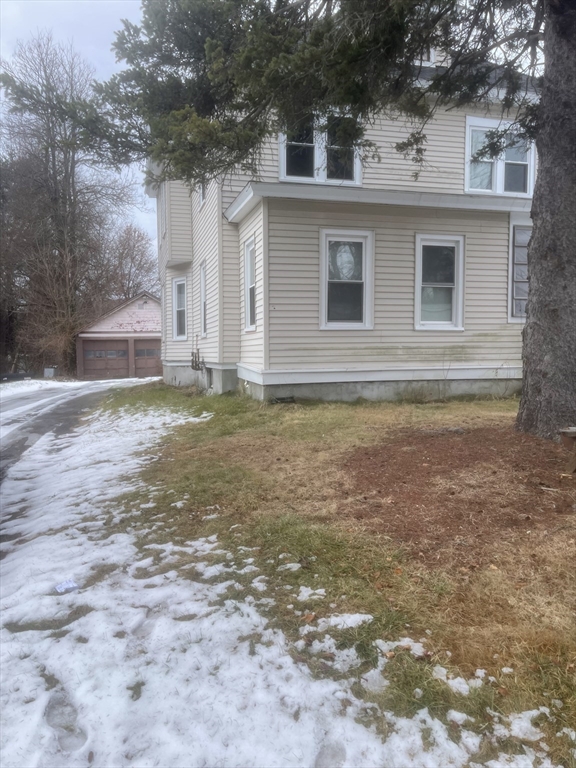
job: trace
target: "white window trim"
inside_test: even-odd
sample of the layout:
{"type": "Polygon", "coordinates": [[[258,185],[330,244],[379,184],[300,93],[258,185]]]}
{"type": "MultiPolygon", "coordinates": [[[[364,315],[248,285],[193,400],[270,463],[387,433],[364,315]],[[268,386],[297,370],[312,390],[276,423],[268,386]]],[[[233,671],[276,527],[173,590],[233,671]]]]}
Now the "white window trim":
{"type": "Polygon", "coordinates": [[[415,316],[414,325],[416,331],[464,331],[464,252],[465,240],[464,236],[430,234],[416,234],[415,302],[415,316]],[[421,320],[421,294],[422,272],[422,245],[444,245],[456,247],[453,317],[452,321],[438,322],[427,322],[421,320]]]}
{"type": "Polygon", "coordinates": [[[477,195],[494,195],[523,198],[531,198],[533,194],[535,175],[536,154],[534,145],[530,144],[528,148],[528,176],[526,193],[504,191],[504,178],[505,162],[502,156],[493,159],[493,187],[489,190],[470,188],[470,176],[471,134],[473,129],[487,130],[504,129],[511,124],[510,121],[504,121],[496,119],[466,116],[465,169],[465,193],[477,195]]]}
{"type": "Polygon", "coordinates": [[[187,293],[188,295],[186,277],[180,278],[173,278],[172,283],[172,334],[173,340],[187,340],[187,326],[188,320],[187,293]],[[184,300],[185,298],[184,309],[185,324],[186,334],[179,336],[177,334],[177,286],[180,284],[184,284],[185,288],[184,293],[184,300]]]}
{"type": "Polygon", "coordinates": [[[326,132],[314,130],[315,164],[315,174],[313,178],[286,175],[286,153],[287,135],[284,133],[280,133],[278,138],[279,152],[279,180],[299,183],[312,184],[317,184],[319,183],[334,186],[351,186],[353,187],[362,185],[362,165],[360,153],[356,148],[354,152],[354,180],[349,180],[327,179],[326,132]]]}
{"type": "Polygon", "coordinates": [[[206,262],[204,261],[200,266],[200,338],[207,338],[207,327],[206,282],[206,262]]]}
{"type": "Polygon", "coordinates": [[[516,214],[512,213],[510,216],[509,237],[509,257],[508,280],[508,323],[519,324],[525,325],[526,317],[520,317],[512,315],[513,309],[513,259],[514,237],[514,227],[533,228],[533,222],[526,214],[516,214]]]}
{"type": "Polygon", "coordinates": [[[370,230],[344,229],[320,229],[320,307],[319,328],[326,331],[343,330],[373,330],[374,326],[374,232],[370,230]],[[328,302],[328,241],[335,239],[345,239],[363,242],[364,246],[363,250],[364,258],[363,270],[364,282],[364,323],[327,322],[328,302]]]}
{"type": "Polygon", "coordinates": [[[244,309],[244,332],[254,332],[257,326],[256,295],[256,254],[255,237],[253,236],[244,243],[244,309]],[[254,280],[255,296],[254,323],[250,325],[250,286],[248,281],[250,250],[253,250],[254,266],[254,280]]]}

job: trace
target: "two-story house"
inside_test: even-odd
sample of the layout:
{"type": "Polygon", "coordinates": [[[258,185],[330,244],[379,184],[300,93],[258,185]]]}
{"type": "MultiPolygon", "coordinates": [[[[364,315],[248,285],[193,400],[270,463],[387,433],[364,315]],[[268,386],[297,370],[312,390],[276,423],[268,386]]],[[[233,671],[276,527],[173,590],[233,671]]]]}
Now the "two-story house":
{"type": "Polygon", "coordinates": [[[338,400],[395,398],[404,395],[431,397],[470,393],[511,393],[519,388],[521,377],[521,332],[527,297],[527,247],[531,224],[529,216],[535,172],[535,149],[513,145],[497,159],[475,159],[488,131],[501,122],[485,111],[441,110],[427,129],[426,164],[415,181],[414,164],[394,150],[410,131],[402,120],[383,119],[370,126],[366,135],[379,149],[380,161],[363,163],[354,148],[338,146],[330,130],[321,133],[310,120],[289,136],[281,136],[264,148],[258,180],[238,175],[192,191],[179,182],[165,182],[148,191],[157,198],[159,251],[162,281],[162,359],[165,382],[182,385],[196,383],[220,393],[240,387],[256,398],[296,396],[338,400]]]}

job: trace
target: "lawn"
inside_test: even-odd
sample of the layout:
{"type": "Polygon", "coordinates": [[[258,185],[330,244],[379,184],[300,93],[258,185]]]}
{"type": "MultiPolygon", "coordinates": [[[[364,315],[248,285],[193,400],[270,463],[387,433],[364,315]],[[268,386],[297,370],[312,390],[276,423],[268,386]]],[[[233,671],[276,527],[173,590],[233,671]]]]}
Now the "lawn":
{"type": "MultiPolygon", "coordinates": [[[[367,673],[377,661],[374,642],[390,643],[406,636],[426,642],[420,656],[401,645],[387,654],[387,688],[371,692],[359,685],[354,694],[376,703],[372,723],[379,732],[387,730],[382,709],[410,717],[423,707],[448,724],[451,709],[475,718],[469,728],[480,734],[489,733],[502,715],[548,707],[534,723],[544,732],[552,761],[575,767],[574,743],[565,732],[576,724],[576,490],[574,480],[564,473],[569,454],[556,443],[514,433],[515,400],[480,400],[433,403],[263,404],[238,396],[201,397],[194,391],[155,384],[117,392],[108,399],[107,408],[133,407],[135,420],[141,407],[160,406],[214,414],[208,422],[177,428],[143,472],[147,485],[155,488],[154,507],[141,509],[142,546],[170,541],[176,544],[215,534],[228,551],[245,551],[275,591],[275,604],[266,609],[267,619],[294,641],[294,655],[320,677],[346,674],[334,667],[334,648],[322,647],[321,620],[333,614],[370,614],[374,621],[330,632],[339,650],[353,647],[364,662],[361,672],[367,673]],[[438,664],[463,680],[482,679],[465,697],[438,678],[438,664]],[[293,591],[311,585],[323,591],[322,599],[294,603],[293,591]],[[288,563],[299,564],[298,570],[281,570],[288,563]]],[[[486,737],[474,760],[481,765],[503,751],[521,755],[530,743],[519,734],[498,745],[486,737]]]]}

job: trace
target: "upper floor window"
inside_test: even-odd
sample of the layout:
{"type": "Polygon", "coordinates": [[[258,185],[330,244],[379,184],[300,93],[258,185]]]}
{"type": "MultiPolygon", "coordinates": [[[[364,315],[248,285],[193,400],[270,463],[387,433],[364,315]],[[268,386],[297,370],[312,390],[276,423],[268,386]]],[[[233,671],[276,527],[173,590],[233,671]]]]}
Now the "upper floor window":
{"type": "Polygon", "coordinates": [[[280,180],[286,180],[313,183],[320,182],[324,183],[356,185],[360,183],[361,165],[359,154],[348,139],[343,138],[343,121],[351,119],[332,115],[327,121],[326,130],[318,130],[312,118],[306,118],[286,134],[281,134],[279,139],[280,149],[280,180]]]}
{"type": "Polygon", "coordinates": [[[533,147],[520,139],[511,138],[509,144],[498,157],[483,156],[478,158],[476,154],[484,148],[488,141],[487,132],[505,127],[499,120],[467,117],[466,164],[466,191],[477,193],[491,193],[521,196],[531,196],[534,183],[534,169],[535,155],[533,147]]]}

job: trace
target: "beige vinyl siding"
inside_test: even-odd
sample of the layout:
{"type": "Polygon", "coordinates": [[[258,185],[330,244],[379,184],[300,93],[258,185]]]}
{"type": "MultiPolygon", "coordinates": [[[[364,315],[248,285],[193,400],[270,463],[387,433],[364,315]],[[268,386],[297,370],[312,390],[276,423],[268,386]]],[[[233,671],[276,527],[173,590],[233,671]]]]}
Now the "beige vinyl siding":
{"type": "Polygon", "coordinates": [[[263,252],[263,205],[259,204],[239,226],[239,251],[240,301],[240,362],[262,368],[264,362],[264,319],[263,252]],[[244,278],[245,256],[245,244],[254,237],[255,249],[256,310],[256,330],[245,331],[245,285],[244,278]]]}
{"type": "Polygon", "coordinates": [[[163,353],[163,360],[172,362],[183,361],[190,363],[192,346],[193,330],[192,303],[192,284],[191,265],[181,267],[167,267],[164,291],[164,304],[163,308],[164,316],[165,339],[163,353]],[[186,277],[186,290],[187,310],[186,314],[187,340],[175,340],[173,324],[173,279],[186,277]]]}
{"type": "Polygon", "coordinates": [[[191,261],[192,257],[192,201],[189,188],[181,182],[172,181],[161,185],[166,189],[168,197],[169,247],[169,256],[170,262],[173,266],[177,263],[186,263],[191,261]]]}
{"type": "Polygon", "coordinates": [[[202,358],[208,363],[220,362],[219,337],[220,310],[219,303],[219,247],[218,224],[220,215],[218,185],[214,181],[208,185],[203,204],[200,208],[198,193],[194,193],[192,199],[192,213],[194,237],[192,278],[193,290],[193,348],[198,349],[202,358]],[[206,263],[206,299],[207,307],[206,338],[201,337],[200,308],[200,268],[202,263],[206,263]]]}
{"type": "Polygon", "coordinates": [[[260,155],[258,171],[254,176],[240,172],[231,173],[224,178],[221,183],[222,189],[222,206],[224,211],[233,202],[236,197],[249,182],[255,180],[266,182],[279,182],[278,151],[278,142],[276,138],[271,138],[263,145],[260,155]]]}
{"type": "Polygon", "coordinates": [[[449,367],[452,363],[493,365],[518,364],[520,360],[520,328],[507,322],[509,216],[505,214],[352,204],[327,204],[269,200],[269,265],[270,369],[354,367],[367,369],[389,365],[429,365],[449,367]],[[319,231],[324,227],[373,230],[375,235],[375,259],[374,330],[319,330],[319,231]],[[424,234],[461,235],[465,237],[464,291],[464,331],[414,330],[415,235],[424,234]]]}

